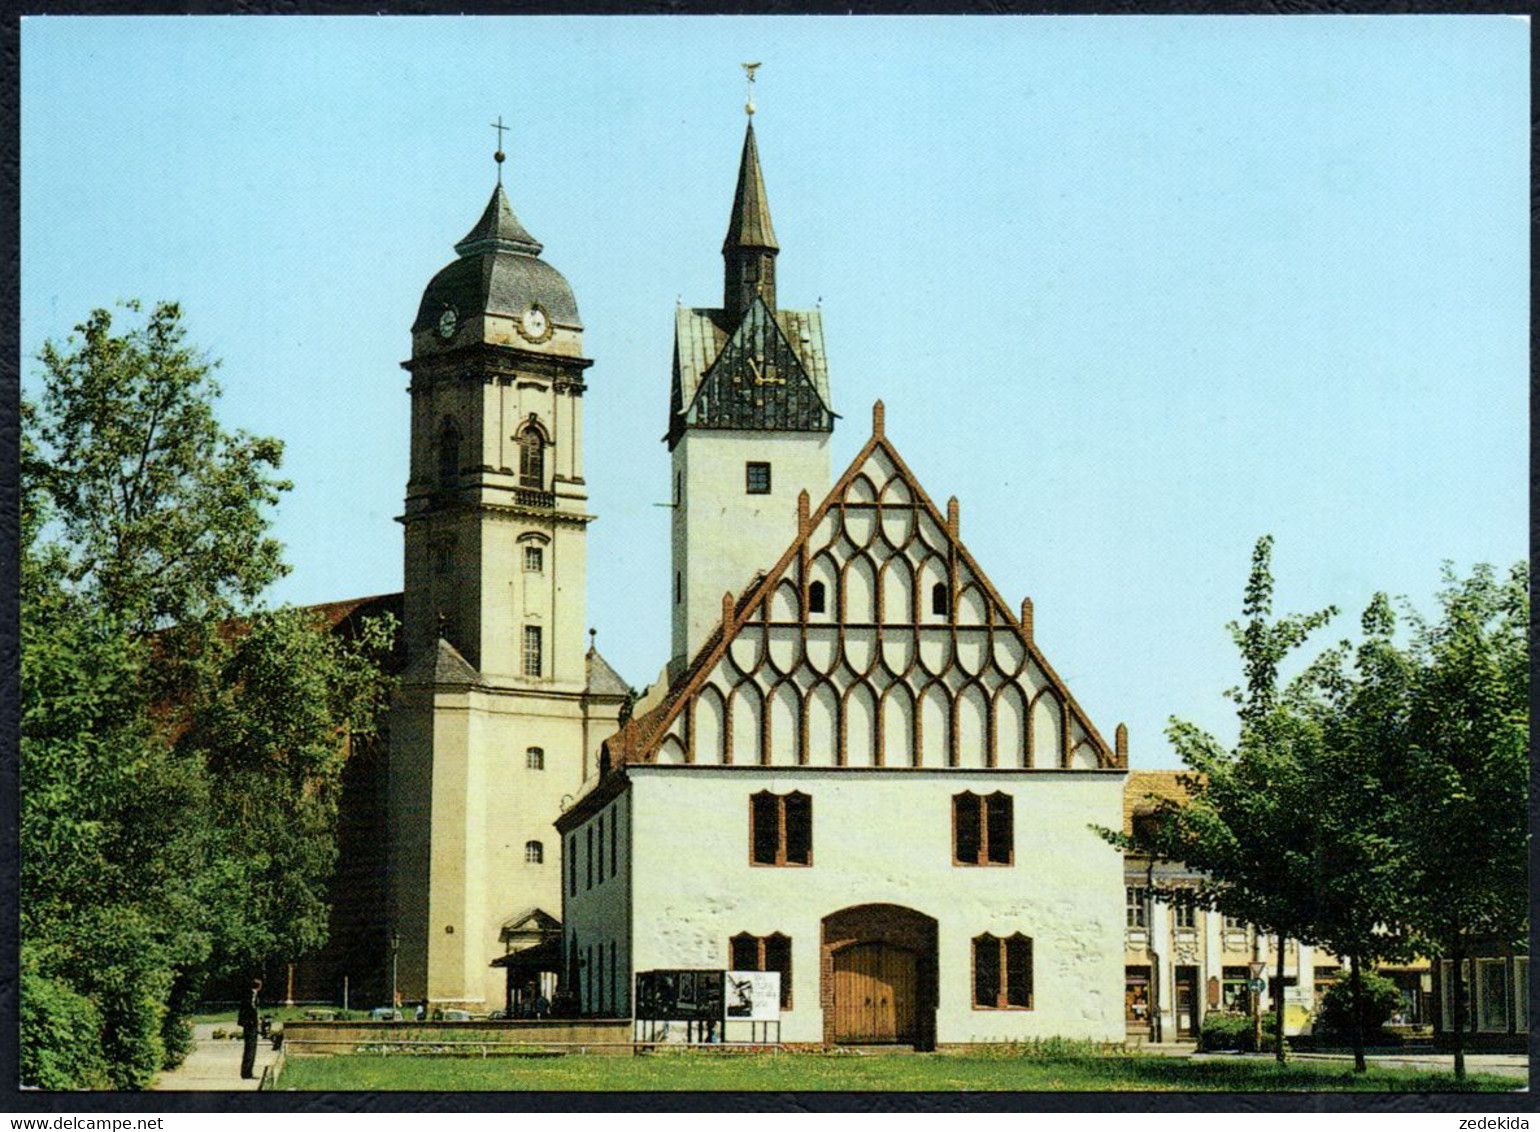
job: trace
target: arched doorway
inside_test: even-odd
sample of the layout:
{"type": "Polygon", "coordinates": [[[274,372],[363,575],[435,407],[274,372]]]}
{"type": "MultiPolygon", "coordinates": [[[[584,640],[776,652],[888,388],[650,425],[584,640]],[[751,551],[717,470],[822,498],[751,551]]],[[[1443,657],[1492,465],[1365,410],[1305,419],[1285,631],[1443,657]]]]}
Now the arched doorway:
{"type": "Polygon", "coordinates": [[[920,1049],[934,1048],[937,995],[937,921],[912,909],[888,904],[871,904],[849,907],[823,918],[822,929],[821,1002],[824,1012],[825,1044],[911,1044],[920,1049]]]}

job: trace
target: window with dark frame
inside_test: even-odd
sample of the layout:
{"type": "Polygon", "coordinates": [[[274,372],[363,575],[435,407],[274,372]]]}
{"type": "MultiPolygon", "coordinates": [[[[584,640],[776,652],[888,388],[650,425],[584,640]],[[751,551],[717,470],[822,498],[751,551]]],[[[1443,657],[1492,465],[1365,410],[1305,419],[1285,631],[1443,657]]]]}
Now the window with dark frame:
{"type": "Polygon", "coordinates": [[[526,768],[533,770],[544,770],[544,752],[542,748],[536,747],[531,747],[526,750],[526,768]]]}
{"type": "Polygon", "coordinates": [[[543,572],[543,548],[539,546],[526,545],[524,549],[524,572],[539,573],[543,572]]]}
{"type": "Polygon", "coordinates": [[[597,883],[602,884],[606,877],[605,868],[606,814],[601,813],[598,818],[597,847],[598,856],[596,874],[597,872],[597,883]]]}
{"type": "Polygon", "coordinates": [[[592,824],[586,828],[586,843],[585,866],[586,879],[585,890],[592,889],[594,881],[594,830],[592,824]]]}
{"type": "Polygon", "coordinates": [[[1148,901],[1145,890],[1141,887],[1135,886],[1126,886],[1125,894],[1126,898],[1126,927],[1131,928],[1144,929],[1148,927],[1148,901]]]}
{"type": "Polygon", "coordinates": [[[618,809],[611,815],[610,834],[610,873],[611,877],[615,876],[617,871],[617,858],[619,815],[620,811],[618,809]]]}
{"type": "Polygon", "coordinates": [[[577,867],[578,845],[576,835],[572,834],[568,839],[568,884],[569,896],[575,896],[577,891],[577,884],[578,872],[577,867]]]}
{"type": "Polygon", "coordinates": [[[527,427],[519,436],[520,457],[520,483],[522,487],[538,490],[543,490],[545,484],[544,465],[544,441],[537,428],[527,427]]]}
{"type": "Polygon", "coordinates": [[[824,582],[814,581],[809,585],[808,594],[808,613],[824,613],[826,609],[826,594],[824,582]]]}
{"type": "Polygon", "coordinates": [[[798,791],[784,795],[762,792],[750,798],[750,843],[752,864],[768,866],[807,866],[812,864],[812,830],[811,797],[798,791]]]}
{"type": "Polygon", "coordinates": [[[446,483],[456,478],[459,472],[461,437],[459,431],[451,421],[446,420],[440,433],[438,456],[438,469],[439,479],[446,483]]]}
{"type": "Polygon", "coordinates": [[[749,971],[772,971],[780,973],[780,1003],[782,1010],[792,1007],[792,953],[790,937],[778,932],[762,938],[743,932],[729,940],[730,965],[732,970],[749,971]]]}
{"type": "Polygon", "coordinates": [[[999,938],[987,933],[973,939],[974,1009],[1031,1009],[1033,1005],[1033,944],[1030,938],[1018,933],[1006,938],[999,938]]]}
{"type": "Polygon", "coordinates": [[[676,605],[682,601],[682,572],[676,571],[674,582],[674,601],[676,605]]]}
{"type": "Polygon", "coordinates": [[[537,841],[528,841],[525,847],[525,862],[531,864],[543,864],[543,846],[541,842],[537,841]]]}
{"type": "Polygon", "coordinates": [[[751,461],[746,463],[746,494],[767,494],[771,492],[771,466],[769,462],[751,461]]]}
{"type": "Polygon", "coordinates": [[[954,864],[962,866],[1011,866],[1014,860],[1013,797],[1002,792],[981,796],[966,792],[953,796],[954,864]]]}
{"type": "Polygon", "coordinates": [[[523,637],[523,673],[525,677],[540,677],[542,669],[542,629],[538,626],[525,626],[523,637]]]}
{"type": "Polygon", "coordinates": [[[1172,904],[1173,925],[1178,929],[1190,930],[1195,928],[1196,918],[1195,907],[1191,901],[1179,899],[1172,904]]]}
{"type": "Polygon", "coordinates": [[[943,583],[937,583],[932,587],[931,600],[931,607],[933,615],[942,616],[948,616],[950,612],[950,604],[948,587],[943,583]]]}

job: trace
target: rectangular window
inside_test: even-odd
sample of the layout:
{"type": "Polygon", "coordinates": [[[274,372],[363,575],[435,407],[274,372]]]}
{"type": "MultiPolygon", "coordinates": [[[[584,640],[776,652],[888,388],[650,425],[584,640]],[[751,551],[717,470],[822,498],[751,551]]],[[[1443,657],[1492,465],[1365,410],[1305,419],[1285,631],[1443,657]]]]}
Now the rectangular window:
{"type": "Polygon", "coordinates": [[[1033,977],[1032,940],[1018,933],[1004,939],[987,934],[973,939],[974,998],[972,1003],[976,1009],[1030,1009],[1032,1005],[1033,977]]]}
{"type": "Polygon", "coordinates": [[[792,963],[790,938],[780,933],[759,937],[744,933],[729,939],[730,968],[734,970],[776,972],[780,974],[780,1004],[783,1009],[790,1009],[792,1002],[792,963]]]}
{"type": "Polygon", "coordinates": [[[575,896],[577,889],[578,865],[577,867],[578,845],[576,834],[571,834],[568,839],[568,860],[569,896],[575,896]]]}
{"type": "Polygon", "coordinates": [[[1223,927],[1225,931],[1244,932],[1247,927],[1246,922],[1240,918],[1225,914],[1223,918],[1223,927]]]}
{"type": "Polygon", "coordinates": [[[1246,1013],[1250,1008],[1249,979],[1249,968],[1245,966],[1224,966],[1222,970],[1222,1002],[1226,1011],[1246,1013]]]}
{"type": "Polygon", "coordinates": [[[543,548],[536,546],[525,546],[524,551],[524,571],[538,573],[543,572],[543,548]]]}
{"type": "Polygon", "coordinates": [[[586,831],[586,849],[585,860],[586,880],[585,889],[592,889],[594,881],[594,831],[591,824],[586,831]]]}
{"type": "Polygon", "coordinates": [[[751,461],[746,463],[746,493],[751,494],[767,494],[771,492],[771,465],[767,462],[759,462],[751,461]]]}
{"type": "Polygon", "coordinates": [[[538,626],[525,626],[523,641],[523,674],[527,677],[540,677],[542,670],[542,629],[538,626]]]}
{"type": "Polygon", "coordinates": [[[605,878],[605,834],[606,814],[600,813],[598,820],[597,849],[598,855],[597,870],[598,883],[602,884],[605,878]]]}
{"type": "Polygon", "coordinates": [[[616,941],[611,941],[609,961],[609,981],[612,989],[611,994],[612,1009],[615,1014],[621,1013],[620,1001],[622,994],[617,969],[616,941]]]}
{"type": "Polygon", "coordinates": [[[1125,890],[1126,898],[1126,928],[1146,929],[1148,925],[1148,904],[1144,889],[1136,886],[1127,886],[1125,890]]]}
{"type": "Polygon", "coordinates": [[[1506,1032],[1509,1024],[1508,995],[1508,964],[1506,959],[1482,959],[1477,962],[1477,993],[1479,1030],[1490,1032],[1506,1032]]]}
{"type": "Polygon", "coordinates": [[[1013,798],[999,791],[984,797],[967,792],[953,797],[954,864],[971,866],[1002,865],[1007,866],[1013,864],[1013,798]]]}
{"type": "Polygon", "coordinates": [[[1172,905],[1173,924],[1177,929],[1190,930],[1195,928],[1195,906],[1187,901],[1178,901],[1172,905]]]}
{"type": "Polygon", "coordinates": [[[806,866],[811,864],[812,850],[812,828],[811,797],[799,792],[783,795],[762,792],[751,797],[750,824],[751,862],[757,865],[780,866],[806,866]]]}
{"type": "Polygon", "coordinates": [[[615,876],[618,868],[617,862],[618,858],[617,848],[618,844],[619,808],[612,814],[610,828],[610,873],[611,877],[615,876]]]}

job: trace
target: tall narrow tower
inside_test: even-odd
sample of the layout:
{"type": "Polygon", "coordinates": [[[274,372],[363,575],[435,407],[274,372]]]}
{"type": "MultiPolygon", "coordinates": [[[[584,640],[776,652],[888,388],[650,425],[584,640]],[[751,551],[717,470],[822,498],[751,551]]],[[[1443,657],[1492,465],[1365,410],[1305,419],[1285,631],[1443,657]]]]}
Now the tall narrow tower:
{"type": "Polygon", "coordinates": [[[495,1008],[503,1005],[503,973],[488,964],[505,953],[502,928],[516,914],[538,907],[554,917],[560,913],[559,842],[552,826],[563,796],[576,793],[593,770],[597,744],[612,731],[627,688],[585,642],[587,496],[582,463],[582,407],[590,361],[582,356],[581,323],[572,290],[515,215],[499,179],[485,210],[425,290],[412,330],[410,470],[404,510],[405,550],[404,638],[408,659],[391,724],[392,933],[398,938],[398,987],[405,998],[495,1008]]]}
{"type": "Polygon", "coordinates": [[[830,476],[829,443],[834,423],[820,311],[782,310],[777,305],[775,268],[779,247],[773,229],[752,119],[752,100],[724,251],[724,294],[721,308],[678,308],[667,443],[672,454],[673,552],[673,664],[683,664],[721,620],[724,591],[740,597],[758,569],[774,562],[784,548],[802,490],[816,503],[828,492],[830,476]]]}

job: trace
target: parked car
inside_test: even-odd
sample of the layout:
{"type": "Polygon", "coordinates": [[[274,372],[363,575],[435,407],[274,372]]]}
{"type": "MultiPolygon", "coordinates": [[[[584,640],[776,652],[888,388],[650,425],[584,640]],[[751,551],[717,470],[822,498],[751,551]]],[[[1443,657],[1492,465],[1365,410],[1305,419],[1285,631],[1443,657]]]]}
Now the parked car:
{"type": "Polygon", "coordinates": [[[458,1009],[448,1009],[443,1011],[443,1021],[471,1021],[472,1017],[471,1013],[467,1011],[458,1009]]]}
{"type": "Polygon", "coordinates": [[[400,1010],[388,1007],[379,1007],[373,1009],[370,1013],[370,1021],[402,1021],[403,1017],[400,1010]]]}

